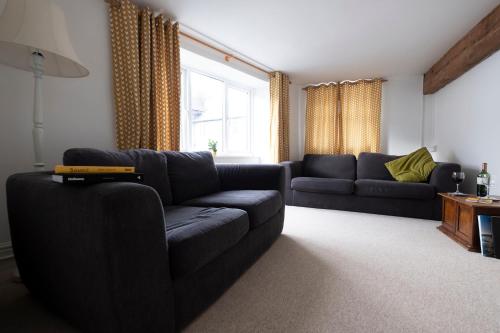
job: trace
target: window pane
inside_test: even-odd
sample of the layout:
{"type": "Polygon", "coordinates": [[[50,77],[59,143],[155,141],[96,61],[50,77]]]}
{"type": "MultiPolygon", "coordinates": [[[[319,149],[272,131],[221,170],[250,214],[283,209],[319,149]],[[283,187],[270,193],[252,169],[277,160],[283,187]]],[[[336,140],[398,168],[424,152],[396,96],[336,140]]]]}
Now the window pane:
{"type": "Polygon", "coordinates": [[[208,150],[208,139],[214,140],[218,142],[218,149],[220,149],[222,142],[222,120],[215,120],[217,121],[212,121],[192,122],[192,150],[200,150],[204,151],[208,150]]]}
{"type": "Polygon", "coordinates": [[[238,89],[230,87],[227,89],[228,111],[227,115],[229,118],[236,117],[247,116],[248,114],[250,100],[248,91],[238,89]]]}
{"type": "Polygon", "coordinates": [[[191,119],[193,122],[210,120],[218,120],[222,119],[222,115],[224,104],[224,84],[223,82],[204,75],[193,72],[191,72],[191,111],[192,109],[191,119]]]}
{"type": "Polygon", "coordinates": [[[244,152],[248,151],[248,124],[247,117],[241,117],[239,118],[228,119],[227,124],[227,141],[225,146],[227,151],[232,152],[244,152]]]}

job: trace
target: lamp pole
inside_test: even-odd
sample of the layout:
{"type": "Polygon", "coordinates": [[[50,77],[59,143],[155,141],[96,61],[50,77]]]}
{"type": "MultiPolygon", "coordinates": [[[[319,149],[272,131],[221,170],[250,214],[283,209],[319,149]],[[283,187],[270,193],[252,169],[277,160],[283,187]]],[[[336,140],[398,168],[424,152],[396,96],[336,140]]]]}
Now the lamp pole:
{"type": "Polygon", "coordinates": [[[32,68],[34,76],[34,98],[33,121],[33,128],[32,133],[33,137],[34,151],[35,162],[33,165],[36,170],[43,170],[45,166],[43,159],[43,136],[44,132],[43,123],[42,94],[42,82],[44,71],[44,55],[37,50],[32,54],[33,64],[32,68]]]}
{"type": "Polygon", "coordinates": [[[34,170],[39,171],[44,170],[46,166],[43,154],[46,150],[43,143],[44,129],[42,94],[42,80],[44,76],[75,78],[89,76],[89,71],[80,62],[70,41],[66,26],[66,20],[63,10],[52,0],[7,0],[0,15],[0,63],[22,70],[32,72],[34,77],[34,87],[32,129],[32,133],[34,157],[34,170]]]}

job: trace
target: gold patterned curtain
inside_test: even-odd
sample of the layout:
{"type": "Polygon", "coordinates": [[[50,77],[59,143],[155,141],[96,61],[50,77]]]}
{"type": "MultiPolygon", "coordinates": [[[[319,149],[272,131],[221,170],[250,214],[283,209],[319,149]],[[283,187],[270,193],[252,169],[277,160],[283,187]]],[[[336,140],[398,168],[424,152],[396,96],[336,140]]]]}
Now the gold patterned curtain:
{"type": "Polygon", "coordinates": [[[142,9],[133,4],[128,0],[123,0],[117,5],[111,5],[109,10],[113,64],[113,81],[116,121],[117,147],[121,149],[148,148],[158,150],[179,150],[180,142],[180,56],[178,35],[179,31],[178,23],[174,23],[169,20],[165,21],[161,15],[155,17],[149,9],[142,9]]]}
{"type": "Polygon", "coordinates": [[[306,88],[307,95],[306,106],[305,154],[353,154],[357,156],[361,152],[380,152],[381,92],[382,86],[382,80],[361,80],[354,82],[347,82],[339,84],[332,84],[306,88]]]}
{"type": "Polygon", "coordinates": [[[274,163],[289,160],[289,78],[287,75],[280,72],[274,72],[270,74],[270,111],[271,116],[270,123],[270,136],[271,158],[274,163]]]}
{"type": "Polygon", "coordinates": [[[314,87],[308,87],[306,90],[307,95],[306,102],[306,119],[305,142],[305,154],[339,154],[341,148],[340,133],[339,129],[340,123],[340,116],[338,106],[339,87],[333,84],[314,87]]]}
{"type": "Polygon", "coordinates": [[[342,147],[341,152],[345,154],[353,154],[358,156],[360,152],[380,152],[380,130],[381,108],[381,98],[382,80],[365,81],[361,80],[354,83],[345,83],[340,86],[341,126],[342,147]]]}

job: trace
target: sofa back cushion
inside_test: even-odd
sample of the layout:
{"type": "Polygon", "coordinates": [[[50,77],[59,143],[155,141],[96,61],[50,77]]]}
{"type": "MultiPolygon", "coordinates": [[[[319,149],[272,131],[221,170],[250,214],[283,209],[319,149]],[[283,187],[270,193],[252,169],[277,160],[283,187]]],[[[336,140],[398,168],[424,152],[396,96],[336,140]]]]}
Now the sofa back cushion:
{"type": "Polygon", "coordinates": [[[153,187],[158,193],[164,206],[172,205],[172,194],[168,175],[167,160],[166,156],[153,150],[143,149],[137,149],[118,152],[87,148],[74,148],[66,151],[63,156],[63,162],[65,165],[86,166],[92,165],[101,166],[135,166],[136,172],[144,174],[144,184],[153,187]]]}
{"type": "Polygon", "coordinates": [[[171,183],[174,203],[181,203],[187,200],[201,196],[217,192],[221,190],[220,182],[213,158],[212,154],[208,151],[204,152],[184,152],[166,151],[162,153],[167,157],[168,167],[168,172],[171,183]]]}
{"type": "Polygon", "coordinates": [[[384,164],[400,157],[400,156],[382,154],[380,153],[370,153],[364,152],[359,154],[358,158],[357,167],[357,179],[367,179],[390,180],[394,180],[394,179],[384,164]]]}
{"type": "Polygon", "coordinates": [[[309,154],[304,156],[303,165],[303,172],[305,177],[335,178],[344,179],[350,179],[354,180],[356,177],[356,159],[354,155],[323,155],[309,154]]]}

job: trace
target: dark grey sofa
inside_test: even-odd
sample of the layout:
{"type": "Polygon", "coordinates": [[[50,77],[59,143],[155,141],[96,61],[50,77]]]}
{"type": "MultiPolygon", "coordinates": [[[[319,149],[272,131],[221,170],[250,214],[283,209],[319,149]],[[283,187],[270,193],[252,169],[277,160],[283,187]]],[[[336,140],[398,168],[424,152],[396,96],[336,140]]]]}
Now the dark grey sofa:
{"type": "Polygon", "coordinates": [[[460,171],[460,165],[452,163],[438,163],[426,183],[403,183],[395,181],[384,164],[399,157],[398,156],[375,153],[361,153],[357,159],[352,155],[305,155],[303,161],[289,161],[280,163],[285,167],[286,179],[286,204],[298,206],[343,210],[428,219],[441,220],[441,201],[436,193],[454,191],[455,186],[451,178],[452,171],[460,171]]]}
{"type": "Polygon", "coordinates": [[[134,150],[126,152],[107,152],[91,149],[69,149],[64,156],[64,163],[70,165],[132,165],[145,174],[145,184],[125,183],[105,183],[88,186],[70,186],[53,183],[49,173],[32,173],[12,175],[7,182],[8,209],[13,247],[21,278],[30,292],[81,330],[91,332],[170,332],[180,330],[220,296],[281,234],[284,218],[284,167],[277,165],[215,165],[209,152],[194,153],[160,152],[145,150],[134,150]]]}

